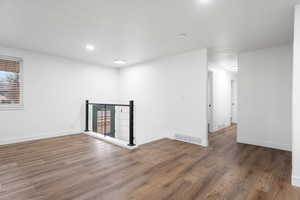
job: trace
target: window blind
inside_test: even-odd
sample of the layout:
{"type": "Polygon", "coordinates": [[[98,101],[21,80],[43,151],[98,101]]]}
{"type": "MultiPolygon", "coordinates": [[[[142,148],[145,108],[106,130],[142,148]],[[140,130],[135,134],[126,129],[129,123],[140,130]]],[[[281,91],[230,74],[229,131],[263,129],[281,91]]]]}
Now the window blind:
{"type": "Polygon", "coordinates": [[[20,61],[14,60],[4,59],[0,58],[0,107],[3,108],[7,107],[20,106],[22,103],[22,87],[20,61]]]}

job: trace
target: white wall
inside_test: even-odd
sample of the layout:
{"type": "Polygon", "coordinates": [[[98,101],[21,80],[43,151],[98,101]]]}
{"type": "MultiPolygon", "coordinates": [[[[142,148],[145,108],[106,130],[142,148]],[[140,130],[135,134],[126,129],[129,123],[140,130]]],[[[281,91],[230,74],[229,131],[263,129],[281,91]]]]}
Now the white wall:
{"type": "Polygon", "coordinates": [[[292,124],[292,137],[293,141],[292,152],[293,156],[292,157],[293,162],[292,167],[292,184],[300,187],[300,122],[300,68],[300,56],[299,58],[300,52],[300,5],[299,5],[297,6],[296,7],[295,13],[294,42],[294,49],[293,76],[293,107],[292,124]]]}
{"type": "Polygon", "coordinates": [[[278,47],[242,53],[239,56],[239,65],[240,69],[238,74],[239,86],[238,95],[239,93],[239,111],[238,115],[239,119],[238,132],[238,142],[287,150],[291,150],[291,104],[292,72],[292,50],[291,46],[283,46],[278,47]]]}
{"type": "Polygon", "coordinates": [[[119,86],[118,81],[119,70],[70,61],[66,59],[38,54],[31,52],[0,47],[0,55],[19,57],[24,60],[24,110],[18,110],[0,111],[0,124],[1,122],[0,144],[9,143],[37,138],[41,138],[72,133],[78,133],[84,130],[84,99],[91,99],[106,102],[118,101],[119,86]]]}
{"type": "Polygon", "coordinates": [[[206,50],[200,50],[166,58],[128,68],[122,69],[120,73],[121,99],[126,102],[131,99],[135,100],[136,107],[135,120],[135,136],[138,144],[147,142],[166,137],[172,137],[175,133],[184,134],[201,138],[203,145],[207,145],[207,112],[206,108],[207,94],[207,54],[206,50]]]}
{"type": "MultiPolygon", "coordinates": [[[[120,140],[129,142],[129,107],[116,107],[115,118],[115,138],[120,139],[120,140]]],[[[127,104],[130,102],[124,102],[127,104]]]]}
{"type": "Polygon", "coordinates": [[[227,71],[220,68],[209,69],[212,73],[212,126],[210,126],[210,132],[214,132],[231,125],[231,73],[227,71]]]}

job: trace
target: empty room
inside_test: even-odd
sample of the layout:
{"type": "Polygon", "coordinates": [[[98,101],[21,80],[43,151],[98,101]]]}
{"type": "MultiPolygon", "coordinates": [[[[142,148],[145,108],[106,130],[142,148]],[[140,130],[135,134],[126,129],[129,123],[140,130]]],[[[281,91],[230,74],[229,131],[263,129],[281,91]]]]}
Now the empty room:
{"type": "Polygon", "coordinates": [[[300,0],[165,0],[155,1],[135,0],[45,0],[41,1],[25,0],[0,0],[0,200],[255,200],[300,200],[300,0]]]}

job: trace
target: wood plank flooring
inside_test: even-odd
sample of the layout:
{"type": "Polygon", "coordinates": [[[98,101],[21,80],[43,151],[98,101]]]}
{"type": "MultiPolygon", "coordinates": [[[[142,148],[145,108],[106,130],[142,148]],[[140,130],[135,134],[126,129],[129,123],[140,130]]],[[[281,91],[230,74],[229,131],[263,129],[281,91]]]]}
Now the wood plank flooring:
{"type": "Polygon", "coordinates": [[[130,151],[104,142],[82,134],[10,145],[0,146],[0,200],[65,200],[69,199],[80,200],[94,199],[105,200],[189,200],[198,199],[221,200],[246,200],[250,199],[275,200],[300,200],[300,189],[290,186],[291,168],[291,153],[277,150],[242,144],[236,144],[236,127],[232,126],[224,131],[210,134],[210,147],[206,148],[173,140],[165,139],[144,145],[138,149],[130,151]]]}

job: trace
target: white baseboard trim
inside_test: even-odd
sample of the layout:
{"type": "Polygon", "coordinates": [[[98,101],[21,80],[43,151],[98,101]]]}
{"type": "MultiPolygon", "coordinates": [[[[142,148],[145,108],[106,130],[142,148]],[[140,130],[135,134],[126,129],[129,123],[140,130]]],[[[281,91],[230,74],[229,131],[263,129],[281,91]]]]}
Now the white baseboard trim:
{"type": "MultiPolygon", "coordinates": [[[[173,140],[181,141],[181,140],[174,139],[176,138],[174,136],[170,136],[168,137],[158,137],[149,139],[139,144],[140,145],[148,144],[149,143],[164,139],[168,139],[173,140]]],[[[200,145],[206,147],[208,147],[208,140],[202,140],[200,145]]],[[[197,145],[198,145],[200,144],[196,143],[189,142],[189,143],[197,145]]],[[[185,142],[187,141],[182,141],[184,142],[185,142]]]]}
{"type": "Polygon", "coordinates": [[[300,177],[296,176],[292,176],[292,185],[298,187],[300,187],[300,177]]]}
{"type": "Polygon", "coordinates": [[[199,145],[204,147],[208,147],[208,141],[207,139],[203,140],[205,139],[201,139],[201,144],[197,143],[194,143],[190,141],[190,142],[177,139],[178,138],[174,138],[176,137],[175,136],[169,137],[168,138],[170,139],[184,142],[192,144],[199,145]]]}
{"type": "Polygon", "coordinates": [[[38,135],[29,137],[17,138],[8,139],[4,140],[0,140],[0,145],[14,144],[15,143],[25,142],[37,140],[50,138],[63,136],[70,135],[80,134],[83,132],[79,130],[69,130],[67,131],[63,131],[54,133],[50,133],[38,135]]]}
{"type": "Polygon", "coordinates": [[[209,146],[207,138],[206,140],[202,140],[202,144],[201,145],[205,147],[208,147],[209,146]]]}
{"type": "Polygon", "coordinates": [[[128,142],[124,141],[114,138],[108,136],[104,136],[98,133],[92,132],[84,132],[84,134],[86,134],[90,136],[94,137],[98,139],[104,140],[104,141],[114,144],[118,146],[120,146],[124,148],[130,149],[134,149],[138,147],[137,145],[135,146],[128,146],[128,142]]]}
{"type": "Polygon", "coordinates": [[[211,128],[209,131],[209,133],[211,133],[215,132],[219,130],[220,130],[222,129],[215,128],[211,128]]]}
{"type": "Polygon", "coordinates": [[[202,140],[201,144],[196,143],[192,142],[189,142],[177,139],[173,139],[175,140],[184,142],[196,145],[206,147],[208,147],[208,141],[206,140],[202,140]]]}
{"type": "Polygon", "coordinates": [[[282,150],[289,151],[291,151],[291,146],[287,144],[281,144],[270,142],[259,141],[247,138],[244,138],[238,137],[237,140],[238,143],[242,143],[247,144],[259,146],[270,148],[282,150]]]}
{"type": "Polygon", "coordinates": [[[229,128],[231,125],[232,124],[227,124],[223,127],[219,127],[221,128],[215,127],[211,127],[209,131],[211,133],[219,131],[223,129],[229,128]]]}
{"type": "Polygon", "coordinates": [[[141,142],[139,142],[139,145],[142,145],[146,144],[160,140],[165,139],[170,137],[155,137],[153,138],[152,138],[145,140],[141,142]]]}

